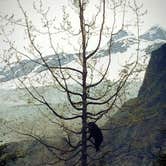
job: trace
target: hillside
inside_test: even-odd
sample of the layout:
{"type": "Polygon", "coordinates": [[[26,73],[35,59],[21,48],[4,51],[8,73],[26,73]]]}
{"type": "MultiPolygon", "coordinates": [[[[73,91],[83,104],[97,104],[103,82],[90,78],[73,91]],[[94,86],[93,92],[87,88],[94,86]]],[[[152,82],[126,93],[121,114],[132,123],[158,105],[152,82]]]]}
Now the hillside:
{"type": "MultiPolygon", "coordinates": [[[[145,75],[144,81],[140,90],[137,98],[130,100],[124,104],[118,113],[114,115],[110,121],[106,126],[106,128],[109,128],[109,132],[105,132],[105,144],[108,144],[111,154],[107,156],[106,163],[109,163],[109,165],[114,166],[120,165],[123,166],[150,166],[155,163],[156,163],[159,152],[165,154],[166,150],[166,87],[166,44],[165,44],[157,50],[152,52],[151,58],[145,75]]],[[[104,150],[108,150],[108,146],[106,146],[104,150]]]]}

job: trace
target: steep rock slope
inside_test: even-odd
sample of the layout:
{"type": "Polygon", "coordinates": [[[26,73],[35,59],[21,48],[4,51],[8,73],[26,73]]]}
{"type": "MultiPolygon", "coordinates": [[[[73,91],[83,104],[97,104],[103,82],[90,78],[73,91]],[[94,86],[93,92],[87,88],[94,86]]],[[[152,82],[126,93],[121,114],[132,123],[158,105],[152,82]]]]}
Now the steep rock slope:
{"type": "Polygon", "coordinates": [[[104,146],[105,150],[109,149],[111,152],[107,157],[105,165],[118,166],[116,165],[125,166],[152,166],[156,161],[160,150],[160,153],[166,153],[166,43],[157,50],[153,51],[145,76],[144,81],[140,89],[138,97],[129,101],[123,105],[120,111],[114,115],[110,121],[105,127],[110,129],[105,134],[105,144],[109,146],[104,146]]]}

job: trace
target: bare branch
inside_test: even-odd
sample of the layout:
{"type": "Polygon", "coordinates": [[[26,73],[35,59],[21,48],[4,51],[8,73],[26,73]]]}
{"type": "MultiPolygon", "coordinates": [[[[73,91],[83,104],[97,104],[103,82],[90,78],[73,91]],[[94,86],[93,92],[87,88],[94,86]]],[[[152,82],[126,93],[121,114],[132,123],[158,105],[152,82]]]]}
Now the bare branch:
{"type": "Polygon", "coordinates": [[[91,58],[98,50],[100,46],[101,43],[102,35],[103,30],[105,21],[105,0],[103,0],[103,10],[102,21],[100,29],[98,43],[96,49],[91,53],[87,56],[87,59],[91,58]]]}

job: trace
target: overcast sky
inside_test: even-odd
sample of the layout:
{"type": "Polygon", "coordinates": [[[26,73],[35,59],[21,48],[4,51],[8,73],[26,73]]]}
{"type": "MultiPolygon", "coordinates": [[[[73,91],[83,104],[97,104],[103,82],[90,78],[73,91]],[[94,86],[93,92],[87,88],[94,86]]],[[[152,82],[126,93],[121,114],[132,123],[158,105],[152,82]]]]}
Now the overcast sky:
{"type": "Polygon", "coordinates": [[[143,2],[144,6],[144,8],[148,10],[147,16],[146,14],[144,17],[145,24],[144,22],[145,29],[150,28],[148,27],[155,25],[153,24],[158,24],[166,28],[166,17],[165,19],[166,13],[166,0],[140,0],[143,2]]]}
{"type": "MultiPolygon", "coordinates": [[[[166,0],[140,0],[141,3],[142,1],[144,5],[144,9],[147,9],[148,11],[147,15],[144,16],[144,23],[143,27],[144,27],[143,31],[147,30],[150,26],[158,24],[166,28],[166,17],[165,19],[166,13],[166,8],[165,10],[166,4],[166,0]]],[[[17,6],[16,0],[0,0],[0,9],[1,13],[3,12],[7,13],[11,13],[14,12],[19,13],[17,6]]],[[[55,6],[57,9],[63,5],[66,0],[48,0],[51,5],[51,6],[55,6]]],[[[32,0],[21,0],[22,3],[28,8],[30,8],[32,0]]]]}

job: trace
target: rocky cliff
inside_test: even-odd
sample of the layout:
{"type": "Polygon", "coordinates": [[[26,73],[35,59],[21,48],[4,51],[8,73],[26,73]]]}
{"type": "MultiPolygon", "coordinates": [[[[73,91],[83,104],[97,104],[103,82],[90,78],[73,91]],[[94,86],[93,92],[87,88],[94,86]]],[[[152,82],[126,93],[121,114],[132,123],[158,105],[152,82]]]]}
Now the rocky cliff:
{"type": "MultiPolygon", "coordinates": [[[[105,150],[110,150],[111,152],[107,157],[105,165],[118,166],[153,166],[159,161],[159,157],[161,154],[164,155],[166,151],[166,43],[159,48],[159,49],[152,52],[151,57],[145,76],[144,81],[140,89],[138,97],[134,99],[130,100],[124,104],[118,113],[114,115],[110,121],[106,126],[110,130],[105,132],[105,144],[110,146],[104,146],[105,150]]],[[[159,166],[164,166],[163,164],[159,166]]],[[[165,161],[166,166],[166,158],[165,161]]]]}

